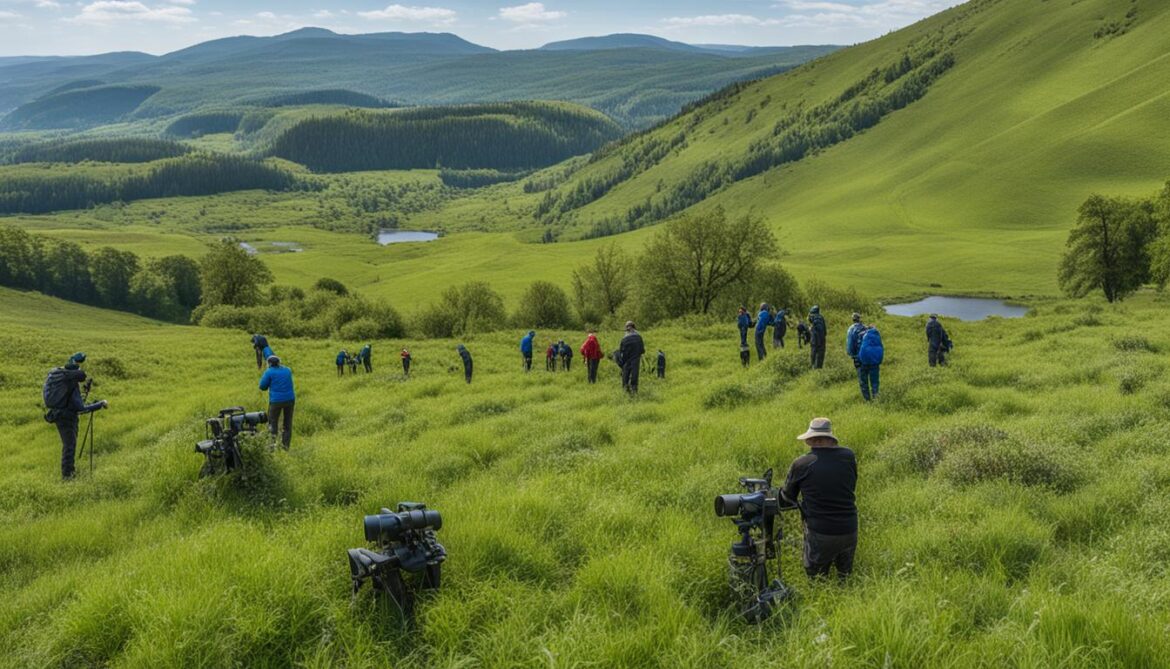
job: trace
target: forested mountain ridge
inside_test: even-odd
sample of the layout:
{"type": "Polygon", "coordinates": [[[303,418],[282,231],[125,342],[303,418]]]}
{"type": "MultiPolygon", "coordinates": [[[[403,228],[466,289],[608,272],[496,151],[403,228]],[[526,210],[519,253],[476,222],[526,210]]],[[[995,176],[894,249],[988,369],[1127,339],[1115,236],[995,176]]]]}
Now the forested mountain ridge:
{"type": "Polygon", "coordinates": [[[698,49],[680,50],[654,47],[517,51],[494,51],[446,33],[380,33],[364,35],[342,35],[321,29],[308,28],[272,37],[241,36],[215,40],[156,57],[145,54],[111,54],[91,57],[0,63],[0,114],[0,126],[9,129],[67,129],[109,123],[105,115],[67,125],[58,120],[70,115],[35,117],[23,108],[68,88],[74,90],[106,86],[157,86],[160,90],[121,116],[126,121],[155,119],[200,110],[250,104],[312,90],[340,89],[409,105],[548,99],[582,103],[604,112],[628,128],[645,127],[678,111],[681,106],[731,82],[778,72],[834,50],[831,46],[790,47],[745,54],[698,49]]]}

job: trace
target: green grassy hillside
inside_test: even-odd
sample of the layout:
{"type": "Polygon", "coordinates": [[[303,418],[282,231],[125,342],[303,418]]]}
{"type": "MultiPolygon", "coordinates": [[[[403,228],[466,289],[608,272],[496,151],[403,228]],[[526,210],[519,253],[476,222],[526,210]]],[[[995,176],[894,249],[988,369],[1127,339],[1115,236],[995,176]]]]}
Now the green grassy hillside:
{"type": "MultiPolygon", "coordinates": [[[[274,341],[275,348],[297,373],[297,434],[290,453],[251,452],[251,477],[200,481],[193,442],[202,437],[201,419],[226,405],[262,406],[246,333],[171,326],[0,289],[0,424],[6,436],[0,459],[0,660],[5,666],[545,666],[734,667],[778,661],[797,667],[1152,667],[1170,664],[1170,593],[1167,589],[1170,394],[1161,353],[1170,349],[1167,306],[1146,296],[1116,308],[1091,302],[1039,304],[1030,319],[949,325],[958,347],[952,368],[927,368],[918,319],[878,319],[888,348],[881,401],[860,403],[852,370],[834,345],[825,371],[807,372],[801,352],[788,350],[741,371],[731,325],[648,330],[647,345],[669,354],[668,381],[646,380],[638,401],[625,399],[608,362],[597,387],[584,384],[583,373],[522,375],[515,349],[519,332],[473,338],[477,374],[471,387],[452,371],[454,341],[374,342],[374,375],[334,377],[333,353],[358,342],[274,341]],[[784,545],[783,566],[800,596],[762,628],[745,628],[728,610],[725,557],[735,529],[711,513],[712,495],[735,490],[737,477],[784,466],[801,452],[792,437],[824,413],[859,457],[862,535],[855,578],[848,587],[808,584],[797,568],[795,546],[784,545]],[[445,515],[440,537],[450,552],[440,593],[421,602],[417,627],[405,629],[366,592],[351,603],[344,549],[361,545],[361,515],[404,499],[424,500],[445,515]],[[96,394],[113,403],[96,421],[96,471],[68,485],[58,482],[56,432],[41,420],[37,392],[45,370],[78,348],[87,351],[96,394]],[[402,381],[393,352],[405,342],[414,349],[416,377],[402,381]],[[1141,336],[1126,324],[1146,323],[1141,336]]],[[[540,332],[539,343],[560,336],[577,343],[579,332],[540,332]]],[[[833,342],[846,316],[830,313],[833,342]]],[[[606,351],[618,335],[603,332],[606,351]]]]}
{"type": "Polygon", "coordinates": [[[1170,77],[1170,5],[1150,0],[1060,2],[977,0],[870,43],[837,52],[798,69],[728,93],[606,154],[551,191],[524,195],[518,186],[504,194],[514,211],[535,212],[545,196],[564,203],[581,187],[609,179],[613,187],[599,200],[556,217],[565,238],[589,234],[599,224],[652,224],[643,209],[669,206],[685,187],[709,196],[700,206],[722,205],[734,213],[756,212],[777,228],[793,267],[831,272],[848,281],[882,288],[884,294],[920,290],[937,283],[948,292],[996,291],[1053,293],[1056,261],[1077,205],[1092,191],[1134,195],[1151,192],[1170,175],[1170,155],[1156,139],[1170,134],[1170,100],[1163,85],[1170,77]],[[816,109],[837,109],[842,118],[878,100],[918,71],[886,84],[881,83],[846,103],[838,103],[857,85],[929,47],[935,61],[948,54],[954,64],[932,82],[921,97],[881,117],[873,127],[826,143],[827,148],[749,178],[723,180],[723,188],[707,192],[710,173],[737,169],[756,145],[769,146],[790,123],[811,133],[816,109]]]}

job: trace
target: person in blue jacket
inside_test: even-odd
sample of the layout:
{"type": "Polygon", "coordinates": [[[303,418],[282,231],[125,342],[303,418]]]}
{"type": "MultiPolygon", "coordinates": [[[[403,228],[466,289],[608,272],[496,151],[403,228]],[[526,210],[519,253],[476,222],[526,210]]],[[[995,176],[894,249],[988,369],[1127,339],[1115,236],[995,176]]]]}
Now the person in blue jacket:
{"type": "Polygon", "coordinates": [[[753,325],[750,315],[747,311],[746,307],[741,306],[738,311],[737,322],[741,338],[741,346],[748,346],[747,337],[748,329],[753,325]]]}
{"type": "Polygon", "coordinates": [[[573,354],[572,348],[562,340],[559,343],[559,355],[563,370],[567,372],[570,371],[573,354]]]}
{"type": "Polygon", "coordinates": [[[769,306],[767,303],[762,303],[757,318],[755,329],[755,343],[758,359],[762,362],[766,357],[767,353],[764,342],[765,333],[767,332],[768,327],[772,325],[774,319],[769,306]]]}
{"type": "Polygon", "coordinates": [[[784,348],[785,344],[785,338],[789,325],[787,317],[788,310],[785,308],[777,311],[773,321],[773,348],[784,348]]]}
{"type": "Polygon", "coordinates": [[[372,345],[368,343],[359,351],[358,358],[363,365],[366,373],[372,373],[372,345]]]}
{"type": "Polygon", "coordinates": [[[286,450],[290,447],[293,425],[293,417],[295,402],[295,395],[292,370],[282,365],[279,356],[271,355],[266,359],[269,366],[260,379],[259,389],[269,393],[269,406],[268,410],[269,430],[275,440],[279,429],[282,446],[286,450]]]}
{"type": "Polygon", "coordinates": [[[341,350],[336,357],[337,377],[343,377],[344,375],[345,366],[348,360],[348,354],[346,350],[341,350]]]}
{"type": "Polygon", "coordinates": [[[533,348],[533,341],[536,335],[535,331],[531,330],[520,340],[520,349],[523,359],[523,366],[526,373],[531,371],[532,366],[533,348]]]}
{"type": "Polygon", "coordinates": [[[860,337],[860,343],[857,359],[859,364],[857,369],[862,397],[867,401],[877,398],[879,390],[880,376],[880,367],[884,359],[884,348],[880,333],[876,328],[872,326],[862,326],[864,330],[860,337]]]}
{"type": "Polygon", "coordinates": [[[866,328],[861,321],[861,317],[859,313],[854,312],[852,316],[852,323],[847,331],[846,337],[845,348],[847,355],[854,363],[855,367],[859,367],[858,355],[861,342],[861,336],[864,332],[866,328]]]}
{"type": "Polygon", "coordinates": [[[472,380],[473,368],[473,360],[471,355],[467,348],[462,344],[458,344],[456,350],[461,358],[463,366],[466,383],[470,384],[472,380]]]}

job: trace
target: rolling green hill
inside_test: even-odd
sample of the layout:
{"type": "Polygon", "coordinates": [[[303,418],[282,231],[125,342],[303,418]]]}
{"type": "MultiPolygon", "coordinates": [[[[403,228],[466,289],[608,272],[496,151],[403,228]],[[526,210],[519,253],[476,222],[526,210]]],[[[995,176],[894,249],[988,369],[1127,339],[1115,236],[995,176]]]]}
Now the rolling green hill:
{"type": "MultiPolygon", "coordinates": [[[[485,195],[484,209],[506,197],[511,209],[560,226],[562,240],[645,225],[693,203],[762,215],[779,231],[790,264],[803,272],[826,272],[886,295],[940,288],[950,292],[1010,291],[1017,294],[1055,292],[1055,264],[1078,205],[1092,191],[1137,195],[1152,192],[1170,176],[1170,152],[1159,138],[1170,136],[1170,40],[1170,5],[1152,0],[1058,2],[976,0],[877,40],[835,53],[788,73],[730,90],[659,127],[603,152],[556,187],[525,194],[519,186],[485,195]]],[[[463,201],[460,209],[471,213],[478,207],[463,201]]]]}
{"type": "MultiPolygon", "coordinates": [[[[106,85],[159,87],[155,96],[116,115],[143,121],[193,112],[240,106],[302,104],[307,95],[314,103],[353,104],[357,93],[360,106],[379,106],[373,97],[414,105],[547,99],[583,103],[610,115],[628,128],[645,127],[677,112],[682,105],[734,81],[781,71],[838,48],[831,46],[805,46],[736,53],[694,48],[681,50],[662,47],[667,41],[631,44],[620,48],[496,52],[450,34],[402,33],[343,35],[320,29],[309,28],[271,37],[240,36],[210,41],[155,58],[144,54],[0,63],[0,114],[13,110],[0,123],[9,128],[58,128],[67,118],[38,114],[39,99],[51,91],[104,81],[106,85]],[[346,89],[347,95],[322,95],[323,90],[346,89]]],[[[98,119],[77,117],[72,128],[93,125],[98,119]]]]}

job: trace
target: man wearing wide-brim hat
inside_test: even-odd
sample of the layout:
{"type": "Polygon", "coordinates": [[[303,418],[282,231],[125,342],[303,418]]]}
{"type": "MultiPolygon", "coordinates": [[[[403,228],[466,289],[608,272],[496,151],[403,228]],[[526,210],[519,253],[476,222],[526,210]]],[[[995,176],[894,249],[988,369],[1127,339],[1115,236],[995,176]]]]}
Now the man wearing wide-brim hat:
{"type": "Polygon", "coordinates": [[[842,580],[851,573],[858,536],[858,520],[855,499],[857,468],[854,452],[839,444],[828,418],[814,418],[807,431],[796,438],[809,446],[810,451],[792,463],[780,495],[787,501],[798,504],[805,525],[803,559],[805,569],[810,578],[826,576],[835,565],[838,578],[842,580]]]}

